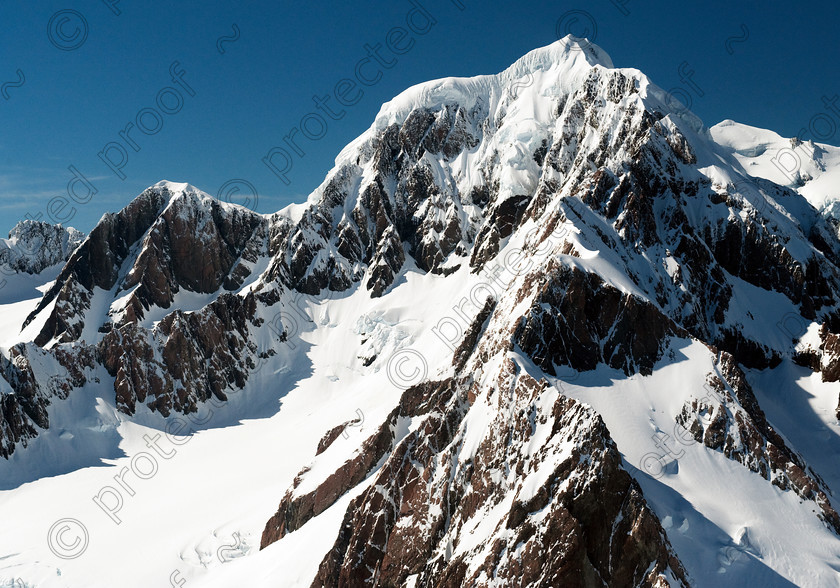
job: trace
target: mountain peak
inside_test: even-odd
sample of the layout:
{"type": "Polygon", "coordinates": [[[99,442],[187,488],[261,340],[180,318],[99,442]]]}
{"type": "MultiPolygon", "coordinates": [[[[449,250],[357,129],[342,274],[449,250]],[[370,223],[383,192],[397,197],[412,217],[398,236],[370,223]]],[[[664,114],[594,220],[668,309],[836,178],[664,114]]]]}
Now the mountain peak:
{"type": "Polygon", "coordinates": [[[168,191],[174,194],[189,193],[205,194],[203,191],[188,183],[173,182],[168,180],[161,180],[147,189],[154,189],[160,191],[168,191]]]}
{"type": "Polygon", "coordinates": [[[615,67],[611,58],[607,52],[599,46],[585,38],[579,38],[570,34],[546,46],[532,50],[516,61],[507,71],[519,67],[530,68],[531,72],[560,62],[569,61],[578,64],[586,63],[590,67],[599,65],[609,69],[614,69],[615,67]]]}
{"type": "MultiPolygon", "coordinates": [[[[205,208],[210,206],[211,201],[215,200],[211,195],[186,182],[174,182],[166,180],[161,180],[147,189],[146,192],[150,191],[160,195],[164,200],[165,205],[164,210],[174,206],[180,210],[186,209],[205,208]]],[[[227,203],[220,203],[224,205],[227,203]]]]}
{"type": "Polygon", "coordinates": [[[569,35],[543,48],[535,49],[519,59],[501,73],[464,78],[456,77],[443,78],[419,84],[409,88],[382,106],[373,126],[380,130],[395,122],[401,124],[412,110],[419,107],[426,108],[455,103],[469,110],[488,97],[491,102],[501,100],[505,95],[520,96],[527,89],[555,86],[555,93],[568,94],[579,86],[593,67],[614,68],[612,60],[604,50],[584,39],[578,39],[569,35]]]}

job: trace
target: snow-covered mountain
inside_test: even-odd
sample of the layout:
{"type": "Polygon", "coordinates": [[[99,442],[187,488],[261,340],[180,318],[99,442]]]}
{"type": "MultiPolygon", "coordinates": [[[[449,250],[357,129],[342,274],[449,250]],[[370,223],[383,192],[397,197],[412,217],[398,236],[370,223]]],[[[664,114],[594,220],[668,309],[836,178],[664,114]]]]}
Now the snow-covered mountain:
{"type": "Polygon", "coordinates": [[[717,143],[730,149],[748,175],[768,179],[775,183],[795,189],[835,224],[840,226],[840,148],[830,145],[791,138],[786,139],[774,132],[726,120],[710,128],[710,132],[717,143]]]}
{"type": "Polygon", "coordinates": [[[9,234],[8,239],[0,239],[0,266],[4,267],[3,274],[16,273],[39,274],[49,267],[65,262],[69,256],[84,239],[85,235],[73,228],[64,228],[60,225],[52,225],[43,221],[24,220],[15,225],[9,234]]]}
{"type": "Polygon", "coordinates": [[[567,38],[525,56],[499,75],[438,80],[413,87],[383,106],[371,127],[338,155],[335,166],[305,203],[264,216],[214,199],[189,184],[158,182],[118,213],[106,215],[35,297],[10,305],[0,367],[0,578],[35,586],[287,586],[743,586],[827,585],[836,581],[840,548],[839,487],[840,241],[823,204],[835,196],[819,183],[834,171],[828,147],[810,179],[790,183],[767,175],[758,143],[777,139],[728,121],[709,130],[694,115],[669,111],[666,94],[637,69],[617,69],[599,47],[567,38]]]}

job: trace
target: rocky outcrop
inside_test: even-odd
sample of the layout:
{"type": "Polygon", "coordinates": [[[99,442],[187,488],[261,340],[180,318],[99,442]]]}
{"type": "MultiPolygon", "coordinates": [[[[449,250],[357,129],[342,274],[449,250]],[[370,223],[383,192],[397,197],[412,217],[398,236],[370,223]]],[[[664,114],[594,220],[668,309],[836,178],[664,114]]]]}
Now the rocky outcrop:
{"type": "Polygon", "coordinates": [[[116,323],[129,322],[143,318],[145,311],[152,307],[169,308],[181,288],[191,292],[208,294],[223,290],[229,291],[238,289],[249,274],[245,264],[256,263],[264,237],[265,220],[247,210],[235,207],[223,208],[223,203],[210,199],[202,199],[188,192],[183,196],[174,199],[153,224],[143,239],[141,251],[120,285],[119,291],[132,292],[125,304],[125,317],[116,323]]]}
{"type": "Polygon", "coordinates": [[[35,342],[42,346],[51,341],[68,342],[77,340],[82,334],[87,318],[95,288],[113,292],[114,297],[124,296],[121,307],[112,309],[111,323],[96,328],[104,330],[142,319],[151,306],[168,309],[181,289],[199,293],[213,293],[220,289],[236,289],[244,280],[241,259],[257,261],[252,239],[259,239],[259,228],[266,223],[262,217],[244,209],[223,204],[189,186],[162,182],[145,191],[119,213],[106,215],[96,226],[86,241],[73,253],[52,287],[27,319],[27,325],[42,313],[49,313],[35,342]]]}
{"type": "MultiPolygon", "coordinates": [[[[363,481],[380,460],[393,449],[394,435],[394,427],[399,413],[395,409],[374,435],[367,439],[351,459],[346,461],[314,490],[303,494],[299,492],[300,486],[309,470],[304,468],[296,477],[292,487],[288,491],[281,502],[277,512],[267,523],[262,534],[261,549],[277,541],[286,535],[298,529],[311,519],[330,507],[340,497],[363,481]]],[[[319,456],[326,448],[343,430],[344,425],[331,432],[328,432],[318,452],[319,456]]]]}
{"type": "Polygon", "coordinates": [[[90,299],[94,286],[108,291],[115,285],[121,265],[128,256],[132,246],[148,229],[164,206],[165,199],[157,190],[147,190],[119,213],[105,215],[82,245],[70,258],[53,285],[24,324],[28,324],[55,302],[35,343],[42,345],[55,338],[62,342],[76,340],[81,334],[84,324],[84,314],[90,307],[90,299]]]}
{"type": "Polygon", "coordinates": [[[827,329],[823,328],[823,337],[821,349],[822,353],[821,355],[822,359],[820,369],[823,381],[830,382],[836,382],[840,381],[840,335],[828,331],[827,329]]]}
{"type": "Polygon", "coordinates": [[[127,414],[135,414],[138,402],[167,416],[173,411],[184,413],[196,412],[199,404],[211,399],[226,400],[225,389],[241,390],[258,361],[256,345],[251,341],[250,330],[260,324],[255,318],[256,301],[253,295],[243,298],[226,294],[200,311],[188,314],[178,311],[169,314],[153,329],[145,329],[131,323],[111,331],[103,338],[98,347],[102,362],[109,374],[115,378],[114,387],[117,408],[127,414]]]}
{"type": "Polygon", "coordinates": [[[433,170],[422,157],[427,152],[443,157],[453,156],[466,148],[474,147],[478,140],[467,130],[477,123],[464,109],[445,106],[435,112],[425,109],[414,110],[401,125],[392,124],[362,146],[359,160],[354,164],[347,164],[332,173],[323,190],[323,206],[308,211],[294,227],[283,228],[284,244],[270,272],[292,287],[306,293],[317,294],[323,289],[345,290],[355,281],[362,281],[373,297],[381,297],[392,284],[409,255],[423,271],[444,272],[450,254],[466,255],[466,248],[462,242],[469,231],[461,219],[464,215],[458,193],[437,184],[433,170]],[[372,166],[372,176],[359,185],[357,181],[363,165],[372,166]]]}
{"type": "MultiPolygon", "coordinates": [[[[114,401],[117,409],[127,415],[135,415],[140,404],[167,417],[173,412],[195,413],[201,404],[212,400],[226,401],[228,392],[242,389],[250,376],[275,349],[260,349],[254,335],[265,322],[256,316],[258,305],[268,306],[274,302],[270,298],[252,294],[242,297],[224,293],[213,302],[196,312],[173,311],[152,328],[144,328],[132,322],[108,331],[95,347],[74,343],[57,345],[47,351],[33,344],[20,344],[12,348],[8,359],[0,355],[0,377],[7,382],[13,393],[0,395],[0,456],[9,457],[19,442],[24,446],[42,430],[50,427],[48,408],[52,402],[65,399],[73,390],[86,385],[96,367],[103,366],[114,379],[114,401]],[[37,367],[32,366],[28,358],[32,353],[40,357],[37,367]],[[50,370],[56,365],[60,367],[59,373],[50,370]]],[[[276,345],[285,340],[281,315],[277,314],[269,329],[276,345]]]]}
{"type": "Polygon", "coordinates": [[[683,332],[655,306],[630,294],[626,294],[607,284],[596,275],[571,268],[551,264],[547,272],[529,275],[517,298],[532,300],[529,311],[521,318],[512,339],[548,374],[556,375],[555,365],[565,365],[579,371],[593,370],[599,364],[604,363],[629,375],[636,373],[650,374],[654,365],[662,356],[669,337],[683,332]]]}
{"type": "Polygon", "coordinates": [[[474,351],[480,337],[487,324],[488,320],[492,314],[496,305],[496,301],[492,296],[488,296],[483,307],[476,315],[466,332],[461,342],[455,350],[453,358],[453,366],[457,373],[461,373],[470,357],[474,351]]]}

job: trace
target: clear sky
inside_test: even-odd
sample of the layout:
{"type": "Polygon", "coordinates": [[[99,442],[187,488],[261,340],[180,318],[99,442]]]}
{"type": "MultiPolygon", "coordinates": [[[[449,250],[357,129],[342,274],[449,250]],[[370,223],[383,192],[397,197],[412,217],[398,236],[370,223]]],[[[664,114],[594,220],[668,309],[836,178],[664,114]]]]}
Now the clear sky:
{"type": "Polygon", "coordinates": [[[566,32],[593,39],[611,55],[616,66],[637,67],[688,105],[708,126],[729,118],[791,136],[813,124],[825,143],[840,144],[840,114],[832,114],[822,100],[840,94],[838,58],[840,8],[835,1],[769,2],[621,0],[508,2],[464,0],[404,0],[348,2],[93,0],[2,0],[0,12],[0,234],[28,215],[89,231],[105,211],[118,210],[148,186],[162,179],[188,183],[266,213],[303,200],[321,182],[341,148],[370,126],[381,104],[413,84],[441,77],[498,73],[531,49],[549,44],[566,32]],[[262,161],[276,147],[272,160],[276,174],[262,161]]]}

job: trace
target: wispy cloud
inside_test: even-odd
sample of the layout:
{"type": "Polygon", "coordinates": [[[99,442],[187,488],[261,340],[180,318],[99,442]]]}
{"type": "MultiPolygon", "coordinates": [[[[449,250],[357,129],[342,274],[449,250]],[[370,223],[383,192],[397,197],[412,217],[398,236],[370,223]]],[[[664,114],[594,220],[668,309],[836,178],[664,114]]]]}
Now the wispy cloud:
{"type": "Polygon", "coordinates": [[[58,167],[54,168],[48,167],[27,168],[19,166],[0,166],[0,212],[19,217],[17,220],[23,220],[28,213],[34,216],[45,213],[47,203],[53,198],[66,194],[67,186],[70,177],[66,169],[58,167]]]}

